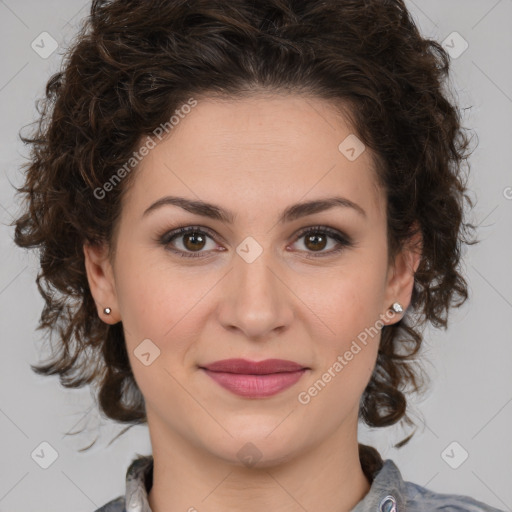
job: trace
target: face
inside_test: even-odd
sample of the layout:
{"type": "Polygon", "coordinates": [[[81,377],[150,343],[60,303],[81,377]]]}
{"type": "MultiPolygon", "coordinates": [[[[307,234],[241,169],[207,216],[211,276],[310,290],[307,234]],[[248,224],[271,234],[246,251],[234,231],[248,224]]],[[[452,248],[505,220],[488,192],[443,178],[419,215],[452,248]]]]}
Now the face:
{"type": "Polygon", "coordinates": [[[248,441],[257,447],[262,464],[286,459],[335,435],[347,435],[356,428],[359,402],[375,366],[382,325],[397,322],[401,316],[388,313],[390,305],[398,300],[405,309],[410,301],[417,256],[404,250],[393,262],[387,261],[386,198],[378,186],[368,148],[355,159],[342,143],[354,131],[325,100],[292,96],[275,96],[228,101],[201,100],[141,162],[124,201],[117,233],[117,250],[112,265],[101,251],[85,247],[88,278],[101,318],[111,323],[122,320],[132,371],[145,400],[151,438],[183,440],[211,455],[236,463],[248,441]],[[235,358],[256,361],[279,359],[297,362],[302,371],[262,376],[216,374],[203,369],[213,362],[235,358]],[[330,206],[289,209],[293,205],[334,199],[330,206]],[[151,206],[166,196],[182,198],[181,206],[169,203],[151,206]],[[197,208],[200,202],[215,205],[217,209],[197,208]],[[107,318],[102,311],[106,304],[113,310],[107,318]],[[187,234],[176,230],[192,227],[187,234]],[[225,219],[211,213],[222,211],[225,219]]]}

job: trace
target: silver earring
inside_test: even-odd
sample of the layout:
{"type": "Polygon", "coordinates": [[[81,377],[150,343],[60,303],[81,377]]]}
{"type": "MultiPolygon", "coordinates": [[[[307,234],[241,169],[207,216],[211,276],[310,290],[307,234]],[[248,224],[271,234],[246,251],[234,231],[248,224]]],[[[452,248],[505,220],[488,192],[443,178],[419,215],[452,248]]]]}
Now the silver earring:
{"type": "Polygon", "coordinates": [[[401,304],[398,302],[394,302],[391,307],[390,309],[391,309],[396,313],[401,313],[403,312],[403,308],[401,304]]]}
{"type": "Polygon", "coordinates": [[[105,308],[103,309],[105,310],[103,310],[106,315],[107,313],[107,315],[111,313],[111,308],[107,307],[105,308]]]}

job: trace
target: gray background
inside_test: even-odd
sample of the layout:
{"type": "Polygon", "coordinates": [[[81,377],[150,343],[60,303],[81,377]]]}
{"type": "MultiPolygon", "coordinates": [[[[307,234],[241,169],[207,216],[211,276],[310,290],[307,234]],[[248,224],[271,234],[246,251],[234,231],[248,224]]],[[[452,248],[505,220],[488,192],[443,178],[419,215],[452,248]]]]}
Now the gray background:
{"type": "MultiPolygon", "coordinates": [[[[470,186],[478,201],[472,215],[481,243],[468,249],[464,266],[470,285],[470,301],[452,316],[448,331],[427,330],[424,352],[426,370],[431,377],[431,386],[424,398],[413,402],[418,430],[411,442],[399,451],[391,447],[408,433],[396,426],[378,431],[360,426],[360,440],[377,446],[384,458],[394,459],[406,479],[437,491],[470,495],[502,510],[512,511],[512,445],[510,438],[512,419],[512,328],[509,320],[512,314],[512,174],[510,170],[510,150],[512,138],[512,71],[509,60],[512,53],[512,0],[417,0],[406,2],[424,35],[443,41],[455,30],[470,44],[468,50],[453,60],[451,84],[462,107],[473,107],[465,111],[464,124],[478,133],[479,144],[470,160],[472,172],[470,186]],[[469,457],[455,470],[444,460],[459,463],[464,449],[469,457]]],[[[59,68],[63,48],[71,41],[81,19],[88,14],[90,2],[75,0],[18,1],[0,0],[0,102],[1,106],[0,131],[1,184],[0,189],[0,306],[2,342],[0,401],[1,462],[0,473],[0,512],[36,510],[43,512],[91,511],[124,492],[124,473],[134,455],[151,453],[147,427],[135,427],[108,447],[108,443],[123,427],[99,417],[88,389],[66,391],[55,378],[39,377],[28,366],[40,359],[43,334],[35,330],[43,303],[35,284],[38,256],[15,247],[9,225],[20,209],[11,184],[21,184],[20,168],[27,150],[18,139],[18,131],[36,118],[35,100],[42,95],[47,78],[59,68]],[[44,440],[58,451],[58,459],[47,469],[40,468],[30,455],[44,440]],[[42,58],[30,46],[46,30],[60,45],[49,58],[42,58]],[[98,437],[97,445],[87,453],[77,452],[98,437]],[[64,433],[86,427],[86,433],[68,436],[64,433]]]]}

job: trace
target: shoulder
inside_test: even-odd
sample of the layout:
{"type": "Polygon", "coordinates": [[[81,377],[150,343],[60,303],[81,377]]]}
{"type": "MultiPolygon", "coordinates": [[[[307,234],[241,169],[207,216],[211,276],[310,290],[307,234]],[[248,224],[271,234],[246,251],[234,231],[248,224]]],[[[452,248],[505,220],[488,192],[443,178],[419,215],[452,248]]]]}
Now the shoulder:
{"type": "Polygon", "coordinates": [[[351,512],[365,512],[369,511],[388,512],[432,512],[436,511],[451,512],[503,512],[505,511],[490,506],[469,496],[458,494],[436,492],[413,482],[404,480],[399,469],[391,459],[386,459],[379,470],[375,473],[369,493],[351,512]]]}
{"type": "Polygon", "coordinates": [[[412,512],[435,511],[441,510],[444,512],[504,512],[504,511],[493,507],[466,495],[436,492],[421,486],[412,482],[406,481],[404,484],[404,493],[407,504],[407,510],[412,512]]]}
{"type": "Polygon", "coordinates": [[[117,498],[112,500],[95,511],[96,512],[125,512],[125,496],[121,496],[117,498]]]}

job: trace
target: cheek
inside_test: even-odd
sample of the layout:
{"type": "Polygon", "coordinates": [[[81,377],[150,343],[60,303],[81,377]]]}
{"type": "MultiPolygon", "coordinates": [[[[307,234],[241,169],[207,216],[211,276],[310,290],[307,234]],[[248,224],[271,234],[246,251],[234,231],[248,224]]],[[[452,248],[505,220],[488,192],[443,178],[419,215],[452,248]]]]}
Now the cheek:
{"type": "MultiPolygon", "coordinates": [[[[374,259],[368,260],[358,254],[357,258],[345,262],[346,264],[316,280],[316,286],[309,288],[310,292],[305,301],[308,307],[303,311],[309,316],[304,324],[310,328],[309,338],[315,341],[319,359],[317,367],[321,373],[329,369],[336,374],[337,378],[332,380],[345,387],[348,392],[362,391],[371,375],[374,367],[379,345],[383,296],[385,269],[383,265],[374,259]],[[343,360],[339,361],[339,355],[343,360]],[[340,363],[334,367],[336,362],[340,363]]],[[[308,286],[308,280],[304,277],[301,281],[304,286],[308,286]]]]}
{"type": "Polygon", "coordinates": [[[135,358],[134,352],[143,340],[149,339],[155,344],[160,352],[154,363],[155,367],[161,366],[174,373],[184,366],[187,355],[194,350],[194,344],[206,316],[205,308],[209,303],[203,298],[218,282],[218,276],[212,275],[200,277],[192,273],[186,274],[164,259],[148,261],[147,256],[141,250],[140,254],[132,253],[121,261],[118,268],[118,283],[117,290],[129,355],[132,361],[132,367],[136,373],[140,364],[135,358]]]}
{"type": "Polygon", "coordinates": [[[129,335],[159,338],[165,330],[165,326],[170,324],[186,292],[177,271],[172,269],[158,247],[148,250],[147,243],[138,240],[125,233],[123,237],[120,233],[120,242],[118,252],[120,256],[116,262],[116,290],[119,306],[123,319],[123,324],[129,335]]]}
{"type": "Polygon", "coordinates": [[[178,382],[182,381],[184,362],[194,336],[193,329],[197,329],[199,308],[193,308],[200,296],[206,292],[201,289],[191,292],[175,272],[172,276],[170,269],[159,268],[142,260],[138,266],[133,258],[124,262],[118,291],[122,298],[121,311],[128,355],[135,380],[145,399],[153,404],[165,396],[171,401],[183,400],[183,391],[178,382]],[[134,267],[141,270],[134,272],[134,267]]]}
{"type": "Polygon", "coordinates": [[[137,338],[158,337],[161,330],[158,319],[162,322],[164,321],[163,315],[168,307],[168,297],[162,300],[163,287],[161,281],[156,280],[153,275],[144,268],[144,272],[135,272],[133,267],[128,260],[120,273],[120,279],[117,287],[118,299],[124,327],[131,342],[135,343],[137,338]]]}
{"type": "Polygon", "coordinates": [[[374,324],[382,311],[382,299],[384,292],[384,281],[385,269],[375,264],[367,266],[362,259],[358,261],[316,279],[313,288],[306,277],[302,282],[309,290],[306,302],[314,313],[325,322],[327,331],[332,334],[347,336],[356,335],[358,331],[374,324]]]}
{"type": "Polygon", "coordinates": [[[351,280],[344,287],[341,282],[329,293],[331,300],[325,300],[323,307],[318,309],[322,322],[317,329],[317,334],[312,333],[310,338],[315,341],[317,358],[314,373],[308,385],[314,388],[307,388],[320,396],[316,403],[318,407],[336,411],[333,421],[337,421],[358,405],[361,396],[369,381],[374,370],[381,336],[378,305],[373,287],[361,285],[354,287],[351,280]],[[324,335],[317,335],[320,330],[324,335]]]}

